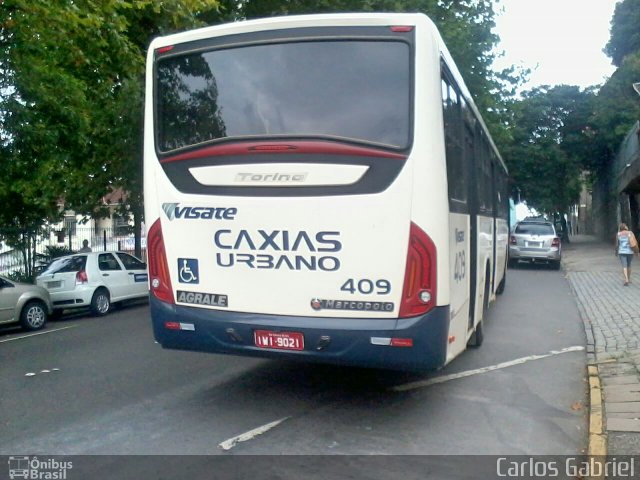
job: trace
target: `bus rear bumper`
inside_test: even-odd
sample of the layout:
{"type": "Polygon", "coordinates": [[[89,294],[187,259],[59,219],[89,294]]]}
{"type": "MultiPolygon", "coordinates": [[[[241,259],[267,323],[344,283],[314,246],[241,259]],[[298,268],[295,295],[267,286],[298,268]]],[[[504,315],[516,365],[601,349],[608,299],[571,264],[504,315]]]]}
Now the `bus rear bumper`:
{"type": "Polygon", "coordinates": [[[150,295],[150,308],[155,339],[164,348],[246,356],[284,359],[396,370],[419,371],[437,369],[445,364],[449,324],[449,307],[436,307],[426,314],[408,319],[328,318],[250,314],[206,309],[163,303],[150,295]],[[302,333],[304,340],[304,349],[299,351],[271,349],[256,346],[253,335],[256,330],[302,333]],[[399,339],[393,342],[386,340],[399,339]]]}

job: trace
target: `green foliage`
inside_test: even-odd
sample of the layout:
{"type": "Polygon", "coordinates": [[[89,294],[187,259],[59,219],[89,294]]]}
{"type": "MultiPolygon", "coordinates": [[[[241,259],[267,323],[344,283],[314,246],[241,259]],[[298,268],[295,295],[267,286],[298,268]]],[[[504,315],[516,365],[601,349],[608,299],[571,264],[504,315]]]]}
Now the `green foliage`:
{"type": "MultiPolygon", "coordinates": [[[[139,224],[142,213],[142,185],[141,152],[144,55],[151,36],[201,25],[198,15],[218,11],[218,0],[104,0],[97,2],[90,0],[3,0],[0,24],[0,181],[0,225],[19,229],[24,235],[48,221],[57,221],[61,214],[61,206],[81,214],[103,216],[102,197],[115,188],[123,188],[128,194],[128,206],[139,224]]],[[[29,242],[16,242],[13,246],[26,249],[29,242]]]]}
{"type": "Polygon", "coordinates": [[[594,105],[593,126],[596,138],[593,154],[598,160],[592,168],[596,171],[602,171],[613,159],[622,141],[634,123],[640,119],[640,98],[632,87],[632,83],[640,81],[640,49],[626,56],[622,63],[600,90],[594,105]]]}
{"type": "Polygon", "coordinates": [[[509,129],[513,142],[504,148],[503,154],[514,181],[528,205],[548,214],[568,212],[569,208],[578,198],[581,186],[580,176],[583,168],[582,157],[588,146],[582,143],[589,138],[590,102],[594,101],[592,90],[582,91],[577,87],[562,85],[554,87],[539,87],[524,93],[522,100],[513,102],[511,109],[512,116],[509,129]]]}
{"type": "Polygon", "coordinates": [[[33,284],[35,283],[32,275],[27,274],[24,270],[19,270],[21,271],[16,271],[8,274],[7,277],[12,281],[20,283],[33,284]]]}
{"type": "Polygon", "coordinates": [[[595,177],[605,175],[629,129],[640,117],[640,99],[632,87],[632,83],[640,81],[640,0],[624,0],[617,4],[612,22],[611,37],[605,50],[618,68],[607,82],[598,90],[594,87],[581,92],[575,87],[559,86],[551,88],[544,87],[527,92],[521,102],[514,102],[510,127],[513,143],[504,149],[505,154],[512,176],[528,204],[547,212],[563,212],[575,200],[581,173],[587,171],[591,174],[585,181],[592,183],[595,177]]]}
{"type": "Polygon", "coordinates": [[[1,128],[7,140],[3,145],[3,154],[22,172],[28,172],[28,181],[18,185],[17,190],[26,193],[29,206],[47,200],[45,214],[52,219],[59,213],[55,202],[63,199],[66,207],[81,213],[100,215],[101,198],[113,188],[124,187],[134,204],[141,201],[141,127],[145,49],[152,35],[200,25],[196,17],[202,9],[215,9],[218,3],[213,0],[191,0],[156,2],[149,0],[126,1],[118,0],[91,1],[7,0],[9,19],[3,26],[3,48],[0,63],[9,74],[4,86],[10,88],[8,96],[3,93],[2,105],[5,112],[1,128]]]}
{"type": "Polygon", "coordinates": [[[640,51],[640,0],[624,0],[616,5],[613,17],[611,23],[611,36],[609,41],[606,46],[605,51],[613,60],[613,64],[619,67],[623,64],[624,58],[628,55],[640,51]]]}
{"type": "Polygon", "coordinates": [[[74,253],[68,246],[46,246],[46,254],[45,261],[50,261],[54,259],[74,253]]]}

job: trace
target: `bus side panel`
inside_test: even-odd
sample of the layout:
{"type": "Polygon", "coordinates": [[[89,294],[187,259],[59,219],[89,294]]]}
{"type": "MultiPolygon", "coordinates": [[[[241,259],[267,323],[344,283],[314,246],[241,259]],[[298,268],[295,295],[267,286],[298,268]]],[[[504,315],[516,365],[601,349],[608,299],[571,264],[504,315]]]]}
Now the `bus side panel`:
{"type": "Polygon", "coordinates": [[[449,271],[449,209],[444,134],[444,126],[441,103],[441,85],[439,69],[432,67],[440,63],[440,48],[432,26],[424,23],[416,32],[415,76],[417,85],[414,102],[415,120],[414,146],[412,151],[413,185],[411,211],[411,220],[427,233],[436,246],[437,252],[437,305],[450,305],[450,287],[451,275],[449,271]]]}
{"type": "Polygon", "coordinates": [[[505,277],[506,273],[508,249],[509,232],[509,228],[507,220],[502,218],[496,218],[496,276],[494,288],[494,291],[497,290],[499,285],[505,277]]]}
{"type": "Polygon", "coordinates": [[[483,320],[483,313],[485,302],[485,296],[487,296],[486,301],[487,307],[491,294],[491,273],[493,266],[493,218],[477,215],[477,230],[478,234],[477,239],[477,272],[476,279],[477,283],[475,308],[474,325],[483,320]]]}
{"type": "Polygon", "coordinates": [[[449,243],[451,247],[449,251],[450,295],[450,305],[451,319],[449,329],[449,337],[453,339],[449,346],[447,354],[447,363],[465,350],[467,340],[470,333],[468,328],[469,322],[469,296],[470,292],[469,283],[470,241],[470,230],[469,215],[450,213],[449,218],[449,243]]]}

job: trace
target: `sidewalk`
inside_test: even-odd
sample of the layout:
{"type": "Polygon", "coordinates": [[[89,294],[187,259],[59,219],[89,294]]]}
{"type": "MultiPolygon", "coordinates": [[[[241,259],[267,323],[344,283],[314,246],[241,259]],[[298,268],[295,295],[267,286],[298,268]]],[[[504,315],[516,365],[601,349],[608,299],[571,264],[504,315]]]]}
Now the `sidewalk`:
{"type": "Polygon", "coordinates": [[[623,286],[622,269],[619,260],[614,254],[614,243],[607,244],[592,236],[578,235],[570,237],[571,242],[563,246],[563,269],[575,295],[586,332],[591,400],[589,453],[595,455],[620,455],[640,453],[640,258],[635,257],[632,266],[632,283],[627,287],[623,286]]]}

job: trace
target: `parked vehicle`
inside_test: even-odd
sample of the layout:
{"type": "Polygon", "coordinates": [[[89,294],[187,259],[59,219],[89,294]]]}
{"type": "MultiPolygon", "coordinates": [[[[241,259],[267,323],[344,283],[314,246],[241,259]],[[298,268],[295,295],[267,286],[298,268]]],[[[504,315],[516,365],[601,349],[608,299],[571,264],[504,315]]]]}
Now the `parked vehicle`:
{"type": "Polygon", "coordinates": [[[53,261],[37,278],[37,284],[47,289],[50,293],[55,314],[59,314],[62,310],[89,307],[93,314],[100,316],[108,313],[113,303],[140,298],[148,297],[148,277],[145,263],[132,255],[122,252],[88,252],[61,257],[53,261]]]}
{"type": "Polygon", "coordinates": [[[4,277],[0,277],[0,324],[19,323],[25,330],[38,330],[44,327],[52,311],[52,302],[48,291],[40,286],[16,282],[4,277]]]}
{"type": "Polygon", "coordinates": [[[555,228],[551,222],[543,220],[525,220],[517,224],[510,236],[509,247],[509,265],[514,266],[521,260],[532,262],[544,262],[549,264],[556,269],[560,269],[562,251],[560,238],[557,234],[555,228]]]}

